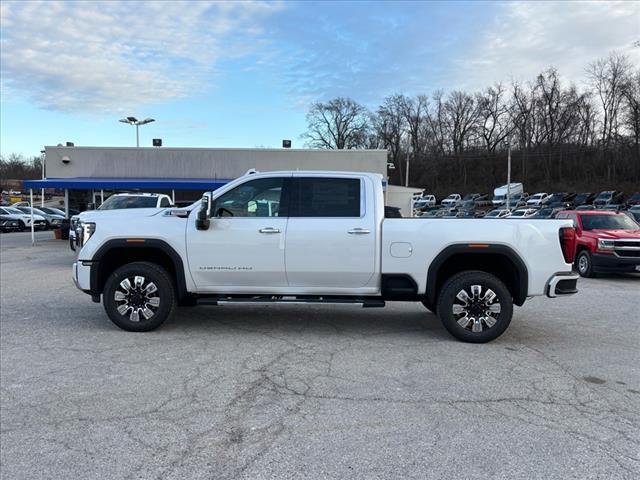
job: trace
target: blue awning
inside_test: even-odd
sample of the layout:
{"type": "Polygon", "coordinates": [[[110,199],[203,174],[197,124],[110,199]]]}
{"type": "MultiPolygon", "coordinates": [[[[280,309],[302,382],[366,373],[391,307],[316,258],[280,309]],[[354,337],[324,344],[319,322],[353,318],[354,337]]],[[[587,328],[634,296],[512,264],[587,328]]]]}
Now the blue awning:
{"type": "Polygon", "coordinates": [[[24,189],[37,189],[48,188],[71,189],[85,190],[106,189],[134,189],[187,190],[215,190],[232,180],[224,179],[178,178],[127,178],[105,177],[74,177],[70,178],[49,178],[41,180],[23,180],[24,189]]]}

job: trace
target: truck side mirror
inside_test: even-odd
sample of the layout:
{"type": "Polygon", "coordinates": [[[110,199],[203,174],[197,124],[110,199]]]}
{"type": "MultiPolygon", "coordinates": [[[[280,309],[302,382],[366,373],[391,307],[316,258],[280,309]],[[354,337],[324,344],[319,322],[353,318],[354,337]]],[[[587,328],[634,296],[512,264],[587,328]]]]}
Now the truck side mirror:
{"type": "Polygon", "coordinates": [[[211,203],[209,194],[204,194],[202,198],[200,208],[197,213],[196,223],[196,228],[199,230],[208,230],[210,223],[210,205],[211,203]]]}

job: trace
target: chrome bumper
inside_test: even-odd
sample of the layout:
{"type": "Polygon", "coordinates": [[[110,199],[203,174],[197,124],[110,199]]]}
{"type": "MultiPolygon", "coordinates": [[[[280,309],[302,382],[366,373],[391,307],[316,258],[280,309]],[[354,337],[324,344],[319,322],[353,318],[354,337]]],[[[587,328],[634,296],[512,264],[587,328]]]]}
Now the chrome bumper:
{"type": "Polygon", "coordinates": [[[80,289],[80,285],[79,284],[78,279],[77,262],[74,262],[72,268],[72,277],[74,284],[76,287],[76,288],[80,289]]]}
{"type": "Polygon", "coordinates": [[[551,277],[547,283],[546,294],[548,297],[553,298],[560,296],[571,295],[577,293],[577,281],[580,275],[573,273],[557,274],[551,277]]]}
{"type": "Polygon", "coordinates": [[[81,261],[77,261],[73,264],[72,277],[73,281],[77,288],[83,291],[87,292],[91,289],[90,280],[91,266],[81,261]]]}

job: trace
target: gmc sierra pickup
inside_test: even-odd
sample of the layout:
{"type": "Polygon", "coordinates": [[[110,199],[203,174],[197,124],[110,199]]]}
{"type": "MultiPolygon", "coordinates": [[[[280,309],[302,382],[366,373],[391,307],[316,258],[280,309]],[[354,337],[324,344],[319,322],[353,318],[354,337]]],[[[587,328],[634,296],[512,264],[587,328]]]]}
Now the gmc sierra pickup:
{"type": "Polygon", "coordinates": [[[384,218],[385,199],[382,178],[377,174],[334,172],[277,172],[259,173],[251,171],[186,208],[120,210],[84,213],[76,229],[78,257],[72,268],[75,285],[103,304],[108,316],[117,326],[130,331],[149,331],[161,325],[179,305],[243,303],[355,303],[367,307],[383,307],[386,301],[417,301],[438,315],[447,330],[459,340],[478,343],[490,341],[503,333],[511,321],[514,304],[521,306],[527,298],[539,295],[551,297],[576,293],[577,275],[572,272],[575,235],[571,220],[544,221],[404,218],[384,218]]]}

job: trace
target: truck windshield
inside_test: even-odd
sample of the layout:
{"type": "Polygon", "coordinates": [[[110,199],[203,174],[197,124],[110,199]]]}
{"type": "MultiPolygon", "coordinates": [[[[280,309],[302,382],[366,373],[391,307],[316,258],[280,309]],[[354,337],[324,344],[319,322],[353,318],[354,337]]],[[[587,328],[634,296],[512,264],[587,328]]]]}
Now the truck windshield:
{"type": "Polygon", "coordinates": [[[157,201],[156,197],[140,196],[110,196],[97,210],[125,209],[130,208],[155,208],[157,201]]]}
{"type": "Polygon", "coordinates": [[[622,215],[583,215],[582,220],[583,230],[635,230],[640,229],[639,225],[626,215],[620,214],[622,215]]]}

